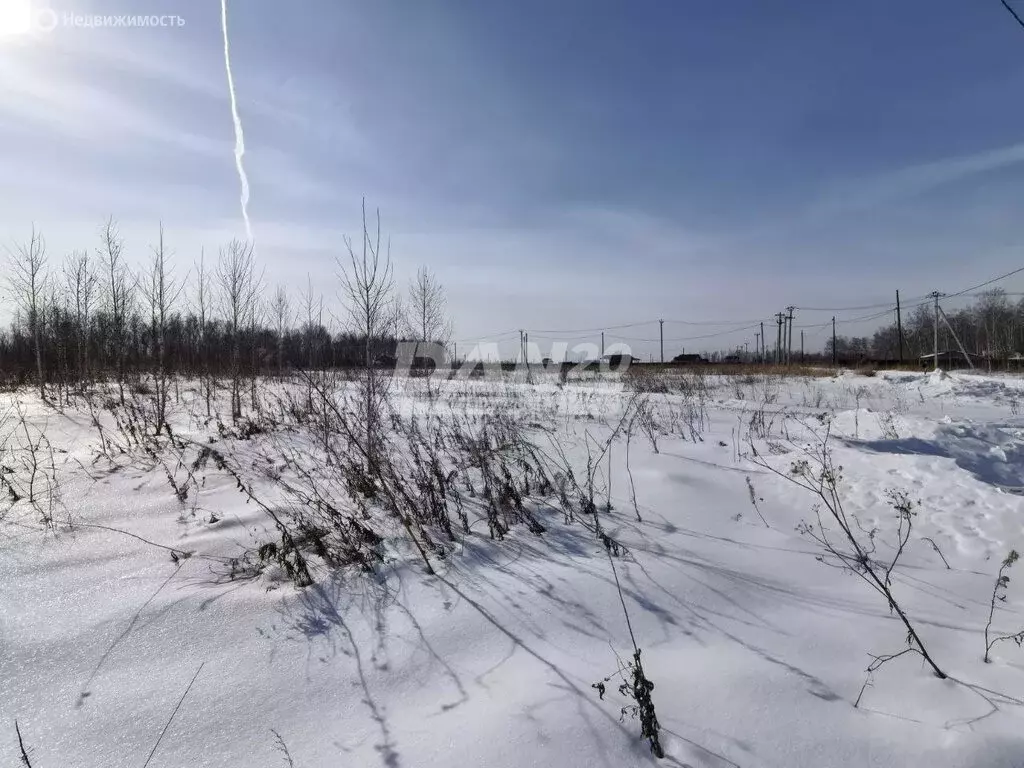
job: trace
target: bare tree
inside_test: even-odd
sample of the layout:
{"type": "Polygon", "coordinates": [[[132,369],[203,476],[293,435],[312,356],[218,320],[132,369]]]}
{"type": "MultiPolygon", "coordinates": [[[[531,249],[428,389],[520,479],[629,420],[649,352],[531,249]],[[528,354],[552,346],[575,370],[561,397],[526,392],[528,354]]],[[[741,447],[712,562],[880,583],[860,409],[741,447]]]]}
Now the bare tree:
{"type": "Polygon", "coordinates": [[[428,347],[434,343],[446,345],[451,335],[451,326],[446,310],[446,298],[443,286],[426,266],[419,268],[415,277],[410,283],[408,291],[408,305],[406,309],[406,320],[409,333],[417,343],[415,358],[425,353],[420,351],[420,343],[428,347]]]}
{"type": "Polygon", "coordinates": [[[410,324],[408,319],[404,302],[404,296],[400,293],[396,293],[393,299],[389,312],[389,332],[393,334],[396,340],[402,339],[402,337],[408,333],[410,324]]]}
{"type": "Polygon", "coordinates": [[[74,309],[78,372],[81,386],[85,387],[89,373],[89,332],[92,312],[99,280],[87,251],[76,251],[66,257],[63,270],[66,291],[74,305],[74,309]]]}
{"type": "Polygon", "coordinates": [[[127,336],[129,317],[134,309],[135,296],[134,292],[135,282],[124,260],[123,253],[124,244],[114,219],[110,217],[101,231],[101,245],[98,254],[103,266],[106,282],[105,287],[105,304],[110,317],[110,325],[112,354],[116,361],[116,370],[121,403],[124,404],[125,363],[127,347],[127,336]]]}
{"type": "Polygon", "coordinates": [[[231,400],[232,419],[237,420],[242,416],[241,397],[241,340],[242,330],[253,314],[253,305],[256,300],[256,289],[255,262],[252,246],[244,241],[234,240],[221,250],[216,277],[230,344],[231,400]]]}
{"type": "Polygon", "coordinates": [[[322,322],[323,306],[323,300],[322,295],[314,294],[311,277],[307,274],[307,288],[302,294],[302,305],[304,309],[306,320],[304,332],[307,360],[307,410],[312,413],[313,405],[313,378],[316,374],[316,367],[322,364],[319,354],[320,350],[320,330],[322,322]]]}
{"type": "Polygon", "coordinates": [[[169,384],[166,361],[166,338],[168,317],[172,306],[179,298],[184,284],[177,281],[167,261],[167,255],[164,242],[164,228],[160,224],[158,245],[151,247],[152,255],[148,273],[142,285],[142,292],[149,305],[154,352],[153,357],[153,373],[155,396],[155,409],[154,418],[156,435],[160,434],[166,422],[166,412],[169,393],[169,384]]]}
{"type": "Polygon", "coordinates": [[[199,262],[196,266],[196,295],[194,301],[194,306],[198,327],[198,340],[201,364],[207,419],[211,416],[212,385],[209,368],[208,331],[208,325],[211,319],[211,302],[208,284],[210,276],[205,267],[205,252],[201,250],[201,256],[199,262]]]}
{"type": "Polygon", "coordinates": [[[407,321],[410,331],[416,340],[424,342],[437,342],[446,343],[451,333],[450,321],[447,315],[447,302],[444,288],[438,279],[426,266],[418,268],[415,278],[410,283],[408,291],[407,321]]]}
{"type": "Polygon", "coordinates": [[[43,346],[49,353],[49,378],[56,386],[56,402],[58,406],[70,403],[68,344],[73,334],[69,297],[60,283],[54,280],[48,280],[46,302],[43,312],[43,346]]]}
{"type": "Polygon", "coordinates": [[[250,398],[253,411],[259,411],[259,402],[257,394],[257,383],[260,365],[260,351],[257,341],[258,337],[257,329],[262,327],[265,320],[265,302],[260,298],[264,290],[263,273],[258,276],[253,275],[251,290],[251,300],[248,306],[250,359],[250,398]]]}
{"type": "Polygon", "coordinates": [[[364,345],[363,355],[364,371],[360,396],[365,418],[365,439],[364,454],[372,471],[381,440],[380,429],[385,388],[381,373],[374,366],[374,343],[390,330],[393,287],[393,270],[390,255],[390,240],[384,253],[381,249],[380,220],[379,208],[376,213],[376,234],[372,237],[367,223],[365,199],[362,204],[362,243],[358,253],[351,239],[345,238],[348,260],[339,257],[341,293],[355,331],[362,336],[364,345]]]}
{"type": "Polygon", "coordinates": [[[277,343],[277,360],[278,376],[283,378],[284,368],[284,350],[285,338],[292,316],[289,299],[286,289],[279,285],[276,289],[270,304],[270,313],[274,323],[277,343]]]}
{"type": "Polygon", "coordinates": [[[33,227],[29,243],[17,245],[14,251],[8,250],[10,272],[8,278],[8,282],[18,307],[25,315],[29,333],[32,340],[40,397],[46,400],[45,379],[42,351],[42,335],[43,331],[45,291],[49,281],[46,271],[47,258],[45,240],[42,235],[33,227]]]}

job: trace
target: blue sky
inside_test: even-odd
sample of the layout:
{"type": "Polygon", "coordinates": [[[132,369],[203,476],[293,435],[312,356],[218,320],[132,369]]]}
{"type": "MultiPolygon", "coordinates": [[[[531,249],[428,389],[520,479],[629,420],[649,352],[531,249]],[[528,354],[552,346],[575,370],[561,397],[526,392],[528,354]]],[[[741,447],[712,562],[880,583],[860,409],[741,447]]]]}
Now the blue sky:
{"type": "MultiPolygon", "coordinates": [[[[1024,176],[1024,32],[995,0],[808,1],[576,0],[497,2],[478,0],[228,0],[232,63],[245,134],[253,229],[268,281],[297,288],[309,273],[330,302],[337,299],[334,257],[343,251],[342,233],[356,234],[360,199],[381,208],[400,284],[423,263],[446,283],[459,340],[524,327],[544,346],[547,329],[591,329],[656,318],[727,323],[718,327],[666,323],[667,353],[754,342],[753,329],[693,340],[770,316],[784,306],[841,307],[891,301],[897,287],[908,297],[963,288],[1021,265],[1024,176]]],[[[218,5],[214,0],[53,0],[57,14],[176,14],[183,28],[69,28],[0,38],[0,240],[25,239],[33,222],[45,232],[54,260],[72,248],[94,247],[99,224],[111,213],[119,219],[133,258],[143,260],[162,220],[183,273],[204,248],[211,258],[230,237],[243,235],[218,5]]],[[[655,325],[617,331],[629,340],[657,337],[655,325]]],[[[832,313],[798,312],[797,325],[824,322],[832,313]]],[[[572,342],[597,339],[589,333],[551,334],[572,342]]],[[[631,341],[640,354],[655,352],[656,344],[631,341]]],[[[820,346],[825,335],[815,330],[807,346],[820,346]]]]}

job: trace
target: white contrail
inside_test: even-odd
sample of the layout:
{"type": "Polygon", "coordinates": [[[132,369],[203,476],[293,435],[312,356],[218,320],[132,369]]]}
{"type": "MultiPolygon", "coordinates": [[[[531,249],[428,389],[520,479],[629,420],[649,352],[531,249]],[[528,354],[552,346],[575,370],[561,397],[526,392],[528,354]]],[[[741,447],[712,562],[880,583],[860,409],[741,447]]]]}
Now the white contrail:
{"type": "Polygon", "coordinates": [[[248,213],[249,193],[249,185],[243,162],[243,157],[245,152],[243,128],[238,110],[236,95],[230,60],[230,50],[227,23],[227,0],[221,0],[221,10],[225,65],[236,141],[234,150],[236,165],[241,187],[241,208],[249,243],[253,241],[252,229],[248,213]]]}

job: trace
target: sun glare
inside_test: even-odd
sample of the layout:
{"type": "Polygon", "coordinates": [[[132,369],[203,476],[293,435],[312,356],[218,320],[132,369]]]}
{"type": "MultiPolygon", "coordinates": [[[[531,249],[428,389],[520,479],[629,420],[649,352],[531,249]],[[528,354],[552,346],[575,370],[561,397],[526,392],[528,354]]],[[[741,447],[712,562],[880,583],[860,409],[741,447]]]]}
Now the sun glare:
{"type": "Polygon", "coordinates": [[[0,36],[24,35],[31,31],[32,9],[30,0],[0,0],[0,36]]]}

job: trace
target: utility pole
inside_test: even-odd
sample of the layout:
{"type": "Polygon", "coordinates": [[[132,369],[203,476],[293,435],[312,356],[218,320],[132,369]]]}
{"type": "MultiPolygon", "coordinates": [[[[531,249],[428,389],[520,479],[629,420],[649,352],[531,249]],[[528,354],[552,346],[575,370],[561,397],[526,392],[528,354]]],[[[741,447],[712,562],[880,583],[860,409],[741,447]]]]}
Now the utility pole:
{"type": "Polygon", "coordinates": [[[519,331],[520,335],[520,359],[525,361],[525,349],[524,330],[520,329],[519,331]]]}
{"type": "Polygon", "coordinates": [[[755,358],[759,360],[760,356],[760,334],[755,331],[755,358]]]}
{"type": "Polygon", "coordinates": [[[836,320],[834,315],[832,318],[832,338],[833,344],[832,348],[833,366],[837,367],[838,361],[837,357],[836,338],[836,320]]]}
{"type": "Polygon", "coordinates": [[[602,330],[601,335],[601,345],[600,350],[602,359],[604,358],[605,350],[605,334],[602,330]]]}
{"type": "Polygon", "coordinates": [[[663,332],[664,320],[660,318],[659,322],[660,330],[660,353],[661,363],[664,364],[665,362],[664,349],[664,337],[663,332]]]}
{"type": "Polygon", "coordinates": [[[805,362],[804,341],[804,330],[801,330],[801,355],[800,360],[802,366],[805,362]]]}
{"type": "Polygon", "coordinates": [[[792,341],[793,323],[793,314],[795,307],[791,305],[787,307],[788,314],[787,333],[786,363],[787,367],[791,362],[792,341]]]}
{"type": "Polygon", "coordinates": [[[776,313],[777,329],[777,340],[775,358],[775,362],[778,366],[782,361],[782,336],[783,320],[785,316],[782,312],[776,313]]]}
{"type": "Polygon", "coordinates": [[[899,360],[902,366],[904,362],[904,351],[903,334],[901,316],[901,311],[899,289],[896,292],[896,306],[897,324],[899,348],[899,360]]]}
{"type": "Polygon", "coordinates": [[[939,309],[939,298],[944,295],[937,291],[933,291],[930,295],[934,301],[934,331],[933,338],[934,370],[939,370],[938,345],[938,333],[939,309]]]}
{"type": "Polygon", "coordinates": [[[763,320],[760,324],[760,333],[761,343],[760,362],[763,364],[765,361],[765,340],[766,342],[764,331],[764,323],[763,320]]]}
{"type": "Polygon", "coordinates": [[[788,353],[787,351],[789,342],[788,341],[789,329],[788,316],[784,311],[782,319],[782,351],[780,355],[780,362],[784,365],[788,365],[788,353]]]}

